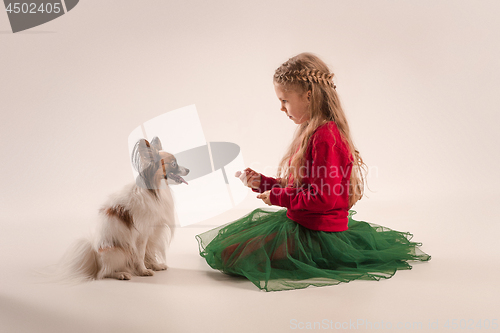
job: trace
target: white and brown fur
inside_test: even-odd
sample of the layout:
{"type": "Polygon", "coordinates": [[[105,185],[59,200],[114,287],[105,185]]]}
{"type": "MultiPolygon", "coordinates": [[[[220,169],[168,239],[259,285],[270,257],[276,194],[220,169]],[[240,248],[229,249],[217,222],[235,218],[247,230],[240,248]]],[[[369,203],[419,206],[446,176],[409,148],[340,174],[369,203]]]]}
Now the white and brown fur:
{"type": "Polygon", "coordinates": [[[135,144],[132,155],[132,162],[139,175],[134,183],[126,186],[119,192],[112,195],[99,211],[99,224],[95,235],[90,239],[80,240],[66,255],[61,266],[64,267],[66,277],[76,279],[96,279],[113,278],[123,280],[129,280],[133,275],[142,276],[152,276],[154,272],[167,269],[166,262],[166,248],[172,238],[175,225],[174,205],[168,183],[186,183],[182,177],[188,174],[189,170],[178,165],[173,155],[163,151],[160,140],[156,136],[150,143],[146,140],[142,139],[135,144]]]}

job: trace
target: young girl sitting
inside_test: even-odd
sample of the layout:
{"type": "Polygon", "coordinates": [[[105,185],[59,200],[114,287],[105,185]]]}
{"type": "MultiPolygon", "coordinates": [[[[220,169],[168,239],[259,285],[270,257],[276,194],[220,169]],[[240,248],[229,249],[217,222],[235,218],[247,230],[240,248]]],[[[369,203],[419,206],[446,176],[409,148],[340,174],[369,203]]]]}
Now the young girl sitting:
{"type": "Polygon", "coordinates": [[[252,188],[265,203],[286,208],[277,211],[262,209],[257,209],[238,220],[196,236],[200,246],[200,253],[211,267],[232,275],[244,276],[261,289],[268,291],[303,288],[311,285],[318,286],[332,285],[357,279],[377,280],[392,277],[398,269],[411,269],[409,260],[427,261],[431,257],[419,249],[422,243],[411,242],[412,234],[353,219],[355,212],[349,209],[362,197],[364,180],[361,170],[365,165],[352,141],[347,121],[332,80],[333,75],[323,61],[308,52],[291,58],[277,69],[274,75],[274,85],[277,96],[281,103],[281,109],[298,127],[289,149],[283,158],[278,169],[278,178],[267,177],[248,168],[236,174],[246,185],[252,188]]]}

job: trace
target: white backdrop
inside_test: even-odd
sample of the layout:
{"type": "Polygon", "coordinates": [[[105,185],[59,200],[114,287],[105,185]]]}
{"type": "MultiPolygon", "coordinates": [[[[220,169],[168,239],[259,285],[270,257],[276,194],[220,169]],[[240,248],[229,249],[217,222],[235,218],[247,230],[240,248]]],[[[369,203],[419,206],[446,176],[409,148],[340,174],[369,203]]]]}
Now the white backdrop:
{"type": "Polygon", "coordinates": [[[127,142],[129,132],[144,121],[179,107],[196,104],[207,141],[230,141],[241,146],[246,165],[262,169],[276,166],[291,138],[295,125],[281,113],[272,85],[273,70],[291,56],[304,51],[316,53],[331,66],[358,148],[373,171],[369,186],[375,193],[368,192],[371,198],[441,197],[452,194],[484,195],[498,192],[497,161],[498,88],[500,81],[499,55],[500,37],[499,5],[497,1],[251,1],[128,2],[86,0],[62,17],[39,27],[16,34],[11,34],[5,10],[0,11],[0,28],[1,184],[0,219],[2,224],[21,219],[33,224],[35,219],[92,215],[99,204],[108,194],[131,180],[127,142]]]}

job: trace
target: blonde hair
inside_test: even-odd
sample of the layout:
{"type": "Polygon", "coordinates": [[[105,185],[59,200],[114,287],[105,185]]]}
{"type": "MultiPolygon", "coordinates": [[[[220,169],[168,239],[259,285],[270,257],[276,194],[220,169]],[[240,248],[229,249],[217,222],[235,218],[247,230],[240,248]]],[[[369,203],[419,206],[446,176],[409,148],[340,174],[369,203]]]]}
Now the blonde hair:
{"type": "Polygon", "coordinates": [[[287,186],[290,176],[294,177],[294,185],[298,187],[302,186],[302,176],[299,171],[305,163],[305,157],[309,141],[312,135],[317,128],[329,121],[334,121],[340,133],[352,156],[352,168],[349,189],[349,209],[362,198],[364,190],[364,177],[362,171],[366,166],[353,143],[345,114],[343,110],[334,84],[332,80],[334,75],[323,61],[311,53],[301,53],[282,64],[275,72],[273,81],[285,90],[290,90],[300,94],[311,91],[310,103],[307,111],[309,120],[299,125],[289,148],[280,163],[278,169],[278,174],[282,186],[287,186]]]}

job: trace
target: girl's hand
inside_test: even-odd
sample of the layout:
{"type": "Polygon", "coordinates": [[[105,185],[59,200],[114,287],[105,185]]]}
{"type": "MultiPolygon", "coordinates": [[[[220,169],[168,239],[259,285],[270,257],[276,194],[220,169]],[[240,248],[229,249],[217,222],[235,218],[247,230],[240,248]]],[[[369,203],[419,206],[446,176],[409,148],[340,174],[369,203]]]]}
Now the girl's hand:
{"type": "Polygon", "coordinates": [[[249,168],[247,168],[242,172],[238,171],[237,173],[236,171],[235,177],[237,177],[242,181],[244,185],[249,187],[252,188],[257,189],[260,187],[261,179],[261,175],[253,170],[249,168]]]}
{"type": "Polygon", "coordinates": [[[262,199],[264,203],[265,203],[270,206],[272,205],[269,195],[270,195],[270,190],[268,191],[266,191],[258,195],[257,196],[258,199],[262,199]]]}

